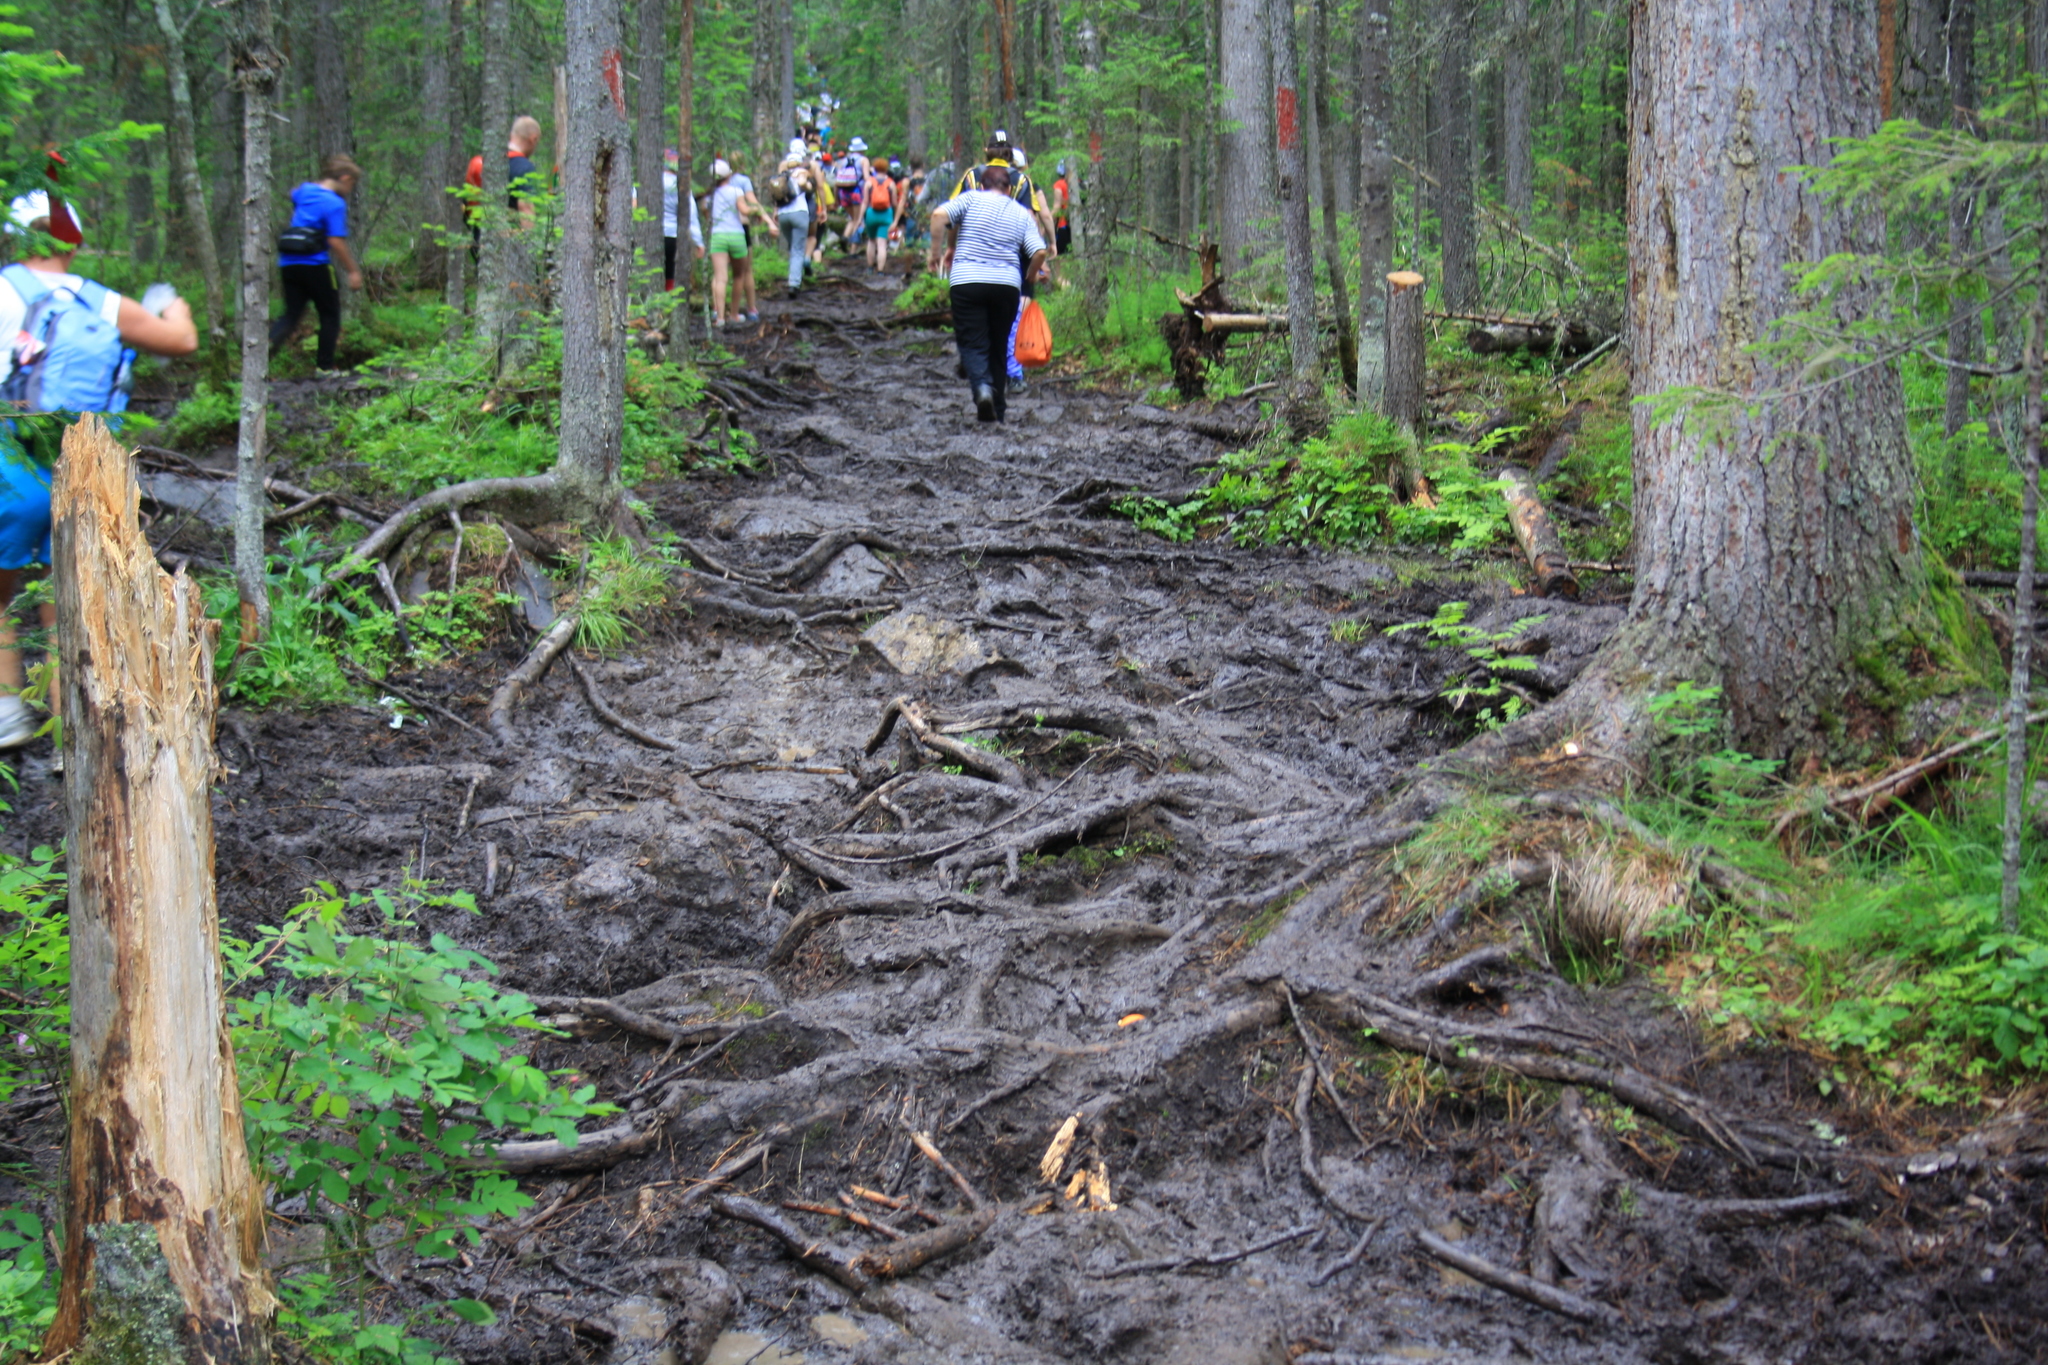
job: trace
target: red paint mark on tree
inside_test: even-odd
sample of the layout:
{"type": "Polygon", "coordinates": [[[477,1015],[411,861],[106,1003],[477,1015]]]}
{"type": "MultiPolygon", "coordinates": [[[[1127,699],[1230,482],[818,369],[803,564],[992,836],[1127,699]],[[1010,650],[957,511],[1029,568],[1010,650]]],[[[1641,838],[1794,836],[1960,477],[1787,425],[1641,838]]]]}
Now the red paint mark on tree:
{"type": "Polygon", "coordinates": [[[1103,139],[1100,129],[1091,129],[1089,145],[1091,162],[1099,163],[1102,159],[1103,153],[1103,139]]]}
{"type": "Polygon", "coordinates": [[[1290,86],[1280,86],[1276,92],[1277,131],[1279,147],[1283,150],[1295,150],[1300,144],[1297,91],[1290,86]]]}
{"type": "Polygon", "coordinates": [[[619,116],[623,119],[627,114],[623,91],[623,57],[619,49],[609,49],[604,54],[602,61],[603,78],[612,102],[619,116]]]}

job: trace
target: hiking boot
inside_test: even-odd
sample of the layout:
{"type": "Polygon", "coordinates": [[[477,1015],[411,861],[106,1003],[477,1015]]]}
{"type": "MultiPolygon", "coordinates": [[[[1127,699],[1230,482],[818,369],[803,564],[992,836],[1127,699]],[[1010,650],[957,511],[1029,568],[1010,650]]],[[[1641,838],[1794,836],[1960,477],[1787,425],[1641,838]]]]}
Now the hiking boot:
{"type": "Polygon", "coordinates": [[[1007,385],[1008,392],[1012,394],[1019,394],[1028,392],[1029,386],[1025,376],[1019,375],[1009,379],[1007,385]]]}
{"type": "Polygon", "coordinates": [[[17,694],[0,695],[0,749],[18,748],[32,741],[40,727],[40,721],[17,694]]]}
{"type": "Polygon", "coordinates": [[[978,421],[984,423],[995,422],[998,415],[993,388],[985,384],[975,387],[974,396],[978,421]]]}

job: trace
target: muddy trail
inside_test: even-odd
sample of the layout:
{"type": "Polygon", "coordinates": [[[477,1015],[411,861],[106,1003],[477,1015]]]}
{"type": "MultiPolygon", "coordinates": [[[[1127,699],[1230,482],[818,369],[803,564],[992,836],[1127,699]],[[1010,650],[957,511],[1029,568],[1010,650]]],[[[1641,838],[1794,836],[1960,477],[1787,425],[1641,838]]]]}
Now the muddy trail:
{"type": "MultiPolygon", "coordinates": [[[[529,642],[396,682],[477,728],[430,715],[397,731],[364,710],[231,712],[223,718],[218,860],[223,916],[245,933],[317,879],[365,890],[414,874],[478,893],[481,915],[436,911],[425,925],[489,956],[570,1035],[536,1049],[543,1065],[574,1068],[625,1108],[570,1150],[542,1141],[503,1149],[539,1203],[457,1263],[385,1254],[375,1272],[393,1308],[462,1295],[494,1304],[500,1321],[444,1336],[463,1361],[695,1360],[788,1362],[1976,1361],[2048,1358],[2043,1161],[2018,1123],[1907,1161],[1907,1144],[1827,1106],[1804,1056],[1752,1047],[1713,1051],[1646,985],[1572,986],[1521,933],[1515,900],[1391,903],[1386,854],[1414,828],[1388,813],[1402,784],[1467,733],[1437,697],[1472,661],[1411,633],[1332,632],[1332,622],[1412,623],[1457,597],[1492,631],[1525,619],[1534,696],[1561,690],[1619,619],[1619,607],[1536,602],[1456,565],[1153,539],[1106,511],[1116,494],[1186,489],[1256,412],[1166,413],[1071,380],[1034,383],[1002,427],[977,426],[941,334],[892,324],[889,285],[844,274],[724,338],[743,362],[714,386],[761,442],[758,475],[643,488],[655,517],[687,544],[686,602],[609,660],[552,668],[515,714],[516,745],[485,736],[483,703],[529,642]],[[600,705],[668,748],[622,734],[600,705]]],[[[54,784],[23,791],[27,838],[55,829],[54,784]]],[[[1567,774],[1543,799],[1574,810],[1567,774]]]]}

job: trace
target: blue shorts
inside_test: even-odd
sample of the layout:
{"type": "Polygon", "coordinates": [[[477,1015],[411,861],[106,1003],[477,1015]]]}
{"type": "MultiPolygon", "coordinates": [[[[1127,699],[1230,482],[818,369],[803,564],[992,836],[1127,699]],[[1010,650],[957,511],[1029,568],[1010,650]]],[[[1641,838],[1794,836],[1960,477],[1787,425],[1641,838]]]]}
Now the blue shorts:
{"type": "Polygon", "coordinates": [[[0,437],[0,569],[17,569],[50,562],[51,498],[51,476],[9,438],[0,437]]]}

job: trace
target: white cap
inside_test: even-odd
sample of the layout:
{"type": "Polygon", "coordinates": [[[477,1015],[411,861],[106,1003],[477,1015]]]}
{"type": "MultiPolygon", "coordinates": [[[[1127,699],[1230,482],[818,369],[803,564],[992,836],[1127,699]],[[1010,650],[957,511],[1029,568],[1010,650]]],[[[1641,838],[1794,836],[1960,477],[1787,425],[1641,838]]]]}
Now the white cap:
{"type": "MultiPolygon", "coordinates": [[[[10,231],[17,233],[26,231],[35,220],[49,217],[49,200],[46,192],[38,190],[17,197],[10,204],[10,231]]],[[[85,227],[82,215],[75,206],[67,201],[66,205],[72,219],[82,235],[85,227]]]]}
{"type": "Polygon", "coordinates": [[[807,155],[806,143],[800,138],[792,138],[789,143],[786,153],[788,158],[801,159],[807,155]]]}
{"type": "Polygon", "coordinates": [[[864,138],[855,136],[849,144],[849,151],[857,153],[864,152],[868,149],[864,138]]]}
{"type": "Polygon", "coordinates": [[[721,158],[713,161],[711,168],[711,172],[714,177],[721,178],[728,176],[732,173],[732,168],[728,162],[721,158]]]}
{"type": "Polygon", "coordinates": [[[1010,160],[1012,165],[1020,170],[1027,167],[1027,159],[1023,149],[1013,145],[1010,150],[1010,160]]]}

